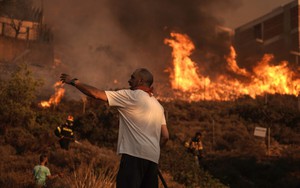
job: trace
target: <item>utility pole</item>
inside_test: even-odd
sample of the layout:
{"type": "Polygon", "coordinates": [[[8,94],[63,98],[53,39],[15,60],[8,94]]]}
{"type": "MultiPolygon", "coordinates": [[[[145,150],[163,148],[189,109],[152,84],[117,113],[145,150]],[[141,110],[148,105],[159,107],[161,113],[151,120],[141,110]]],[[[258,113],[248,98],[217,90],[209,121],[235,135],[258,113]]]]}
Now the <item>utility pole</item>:
{"type": "Polygon", "coordinates": [[[265,93],[265,105],[269,104],[268,103],[268,93],[265,93]]]}
{"type": "Polygon", "coordinates": [[[268,128],[267,134],[268,132],[267,143],[267,153],[269,157],[270,155],[270,125],[268,128]]]}
{"type": "Polygon", "coordinates": [[[215,132],[214,128],[215,122],[213,118],[212,123],[212,150],[214,150],[215,142],[215,132]]]}
{"type": "Polygon", "coordinates": [[[298,109],[300,112],[300,95],[298,95],[298,109]]]}
{"type": "Polygon", "coordinates": [[[85,112],[86,107],[87,97],[86,96],[81,96],[83,104],[83,115],[85,112]]]}

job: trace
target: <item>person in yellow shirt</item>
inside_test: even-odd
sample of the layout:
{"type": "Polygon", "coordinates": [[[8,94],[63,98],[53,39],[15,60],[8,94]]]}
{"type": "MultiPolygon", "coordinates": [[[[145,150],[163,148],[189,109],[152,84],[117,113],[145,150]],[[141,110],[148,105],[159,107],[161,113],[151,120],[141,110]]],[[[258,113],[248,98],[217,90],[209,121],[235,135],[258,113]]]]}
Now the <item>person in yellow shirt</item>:
{"type": "Polygon", "coordinates": [[[202,164],[203,154],[203,149],[202,136],[201,132],[196,132],[194,137],[191,140],[189,146],[190,151],[192,152],[198,165],[201,165],[202,164]]]}

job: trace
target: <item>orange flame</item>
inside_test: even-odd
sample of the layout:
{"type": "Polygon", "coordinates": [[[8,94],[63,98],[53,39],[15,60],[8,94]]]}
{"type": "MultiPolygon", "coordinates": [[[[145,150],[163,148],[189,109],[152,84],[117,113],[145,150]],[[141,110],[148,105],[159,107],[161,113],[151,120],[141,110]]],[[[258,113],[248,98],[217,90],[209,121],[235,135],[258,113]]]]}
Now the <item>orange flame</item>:
{"type": "Polygon", "coordinates": [[[173,58],[173,69],[170,68],[171,87],[176,91],[180,91],[175,94],[183,99],[191,101],[204,100],[233,100],[243,95],[248,95],[254,98],[260,95],[264,95],[265,93],[276,94],[274,93],[297,95],[300,88],[300,80],[293,78],[297,75],[293,71],[288,68],[288,62],[282,62],[278,65],[270,65],[270,61],[273,59],[273,55],[269,54],[265,54],[264,56],[257,66],[253,68],[253,73],[247,72],[247,69],[240,69],[236,61],[236,53],[232,45],[230,48],[230,54],[225,57],[228,71],[246,78],[251,81],[246,83],[226,75],[219,75],[217,79],[213,81],[208,77],[203,76],[198,70],[197,64],[190,59],[190,56],[195,47],[191,40],[187,35],[176,33],[171,33],[171,39],[165,39],[164,43],[173,48],[172,54],[173,58]]]}
{"type": "Polygon", "coordinates": [[[201,85],[202,82],[203,84],[203,78],[204,80],[207,78],[201,77],[198,73],[198,69],[196,65],[189,57],[194,49],[195,48],[193,44],[187,35],[183,35],[176,33],[171,33],[171,36],[176,38],[176,40],[166,39],[165,38],[165,43],[170,45],[173,49],[172,55],[174,59],[173,62],[174,70],[170,72],[171,83],[173,89],[178,89],[184,91],[198,90],[201,85]]]}
{"type": "Polygon", "coordinates": [[[61,99],[63,96],[65,92],[65,89],[63,87],[64,84],[61,82],[59,81],[54,84],[55,92],[50,98],[48,101],[44,101],[40,102],[40,105],[45,108],[47,108],[51,106],[51,105],[55,105],[56,106],[61,100],[61,99]]]}
{"type": "Polygon", "coordinates": [[[237,74],[245,76],[249,76],[248,72],[244,69],[240,69],[237,64],[236,59],[236,57],[237,55],[233,46],[230,46],[230,55],[226,57],[225,58],[227,62],[228,63],[227,68],[228,69],[237,74]]]}

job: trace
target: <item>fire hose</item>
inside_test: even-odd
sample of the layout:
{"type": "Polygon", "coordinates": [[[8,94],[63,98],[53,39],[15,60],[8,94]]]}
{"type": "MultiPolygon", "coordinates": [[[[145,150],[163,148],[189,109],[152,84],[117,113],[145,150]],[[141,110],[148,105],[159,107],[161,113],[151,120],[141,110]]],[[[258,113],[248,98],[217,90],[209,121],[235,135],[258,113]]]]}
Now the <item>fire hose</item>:
{"type": "MultiPolygon", "coordinates": [[[[44,150],[49,147],[55,144],[56,142],[57,141],[53,142],[52,142],[43,147],[41,147],[41,148],[36,151],[38,152],[42,152],[40,151],[44,150]]],[[[64,138],[74,142],[75,143],[79,145],[84,145],[82,143],[75,139],[64,137],[64,138]]],[[[58,139],[60,140],[63,138],[58,139]]]]}
{"type": "Polygon", "coordinates": [[[82,145],[82,143],[77,140],[73,138],[66,137],[62,137],[58,140],[66,139],[74,142],[77,144],[82,145]]]}
{"type": "Polygon", "coordinates": [[[168,188],[168,187],[159,169],[158,170],[158,174],[161,181],[164,187],[164,188],[168,188]]]}

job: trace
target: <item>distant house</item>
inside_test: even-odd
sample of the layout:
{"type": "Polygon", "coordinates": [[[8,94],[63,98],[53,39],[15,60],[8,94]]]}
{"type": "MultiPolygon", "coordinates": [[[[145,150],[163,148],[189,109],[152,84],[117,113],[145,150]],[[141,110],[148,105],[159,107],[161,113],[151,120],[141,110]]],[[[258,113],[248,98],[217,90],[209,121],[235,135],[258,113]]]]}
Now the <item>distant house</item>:
{"type": "Polygon", "coordinates": [[[4,36],[14,38],[26,40],[37,41],[37,40],[45,42],[49,42],[52,38],[51,34],[50,29],[46,27],[43,23],[43,12],[42,8],[33,8],[31,4],[25,0],[17,0],[19,1],[11,0],[2,0],[0,3],[0,36],[4,36]]]}
{"type": "Polygon", "coordinates": [[[28,3],[31,1],[21,0],[0,0],[0,63],[4,66],[10,66],[14,63],[20,60],[26,60],[29,64],[34,65],[41,67],[46,67],[53,64],[54,54],[53,46],[52,42],[53,36],[51,30],[43,22],[43,12],[41,8],[32,8],[31,4],[28,3]]]}
{"type": "Polygon", "coordinates": [[[20,20],[12,18],[4,17],[0,17],[0,35],[7,37],[9,37],[18,39],[29,40],[34,41],[39,39],[39,35],[40,33],[39,31],[40,23],[36,22],[28,21],[24,20],[20,20]]]}
{"type": "Polygon", "coordinates": [[[300,28],[299,23],[299,17],[300,15],[299,10],[300,0],[294,0],[287,4],[281,6],[266,14],[239,27],[235,29],[234,43],[238,56],[239,62],[246,67],[256,62],[261,58],[263,54],[268,53],[274,54],[275,60],[279,61],[286,60],[297,66],[300,60],[300,47],[299,32],[300,28]]]}

